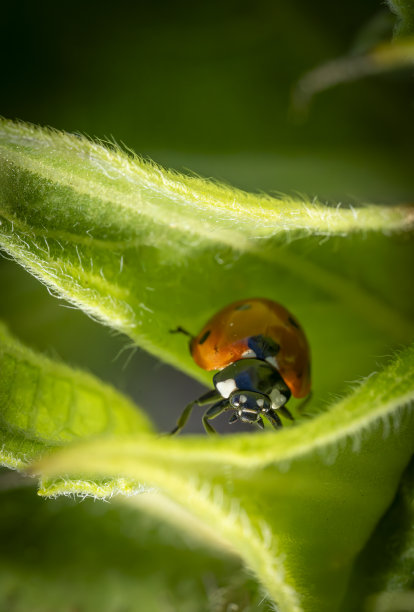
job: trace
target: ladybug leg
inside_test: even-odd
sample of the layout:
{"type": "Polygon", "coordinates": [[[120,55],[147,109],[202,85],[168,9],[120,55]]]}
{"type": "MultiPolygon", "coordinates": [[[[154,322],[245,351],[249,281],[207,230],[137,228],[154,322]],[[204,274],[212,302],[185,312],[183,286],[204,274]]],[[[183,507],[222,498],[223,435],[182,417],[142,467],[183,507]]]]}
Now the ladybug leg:
{"type": "Polygon", "coordinates": [[[286,407],[287,406],[281,406],[283,407],[279,407],[278,411],[286,418],[290,419],[290,420],[294,421],[294,417],[286,407]]]}
{"type": "Polygon", "coordinates": [[[256,422],[257,427],[262,430],[264,429],[264,423],[262,419],[263,418],[259,418],[256,422]]]}
{"type": "Polygon", "coordinates": [[[217,434],[216,430],[212,427],[208,420],[214,419],[225,411],[229,409],[230,405],[227,399],[223,399],[218,402],[208,409],[203,416],[202,421],[205,429],[207,433],[212,434],[217,434]]]}
{"type": "Polygon", "coordinates": [[[201,406],[212,403],[221,397],[215,389],[209,391],[196,400],[187,405],[180,416],[174,429],[170,433],[170,435],[174,435],[184,427],[192,411],[195,406],[201,406]]]}
{"type": "Polygon", "coordinates": [[[312,397],[312,391],[310,391],[307,397],[298,405],[297,410],[305,416],[310,416],[303,413],[303,411],[306,405],[308,404],[312,397]]]}
{"type": "Polygon", "coordinates": [[[237,420],[238,422],[238,416],[236,412],[235,411],[229,420],[229,424],[234,424],[237,420]]]}
{"type": "MultiPolygon", "coordinates": [[[[263,430],[264,428],[264,424],[262,418],[259,418],[256,422],[255,424],[258,428],[263,430]]],[[[232,424],[238,421],[238,416],[236,412],[235,412],[232,416],[229,421],[229,424],[232,424]]]]}
{"type": "Polygon", "coordinates": [[[277,411],[272,410],[268,412],[267,412],[265,416],[271,424],[275,429],[279,429],[283,426],[281,421],[279,417],[276,412],[277,411]]]}

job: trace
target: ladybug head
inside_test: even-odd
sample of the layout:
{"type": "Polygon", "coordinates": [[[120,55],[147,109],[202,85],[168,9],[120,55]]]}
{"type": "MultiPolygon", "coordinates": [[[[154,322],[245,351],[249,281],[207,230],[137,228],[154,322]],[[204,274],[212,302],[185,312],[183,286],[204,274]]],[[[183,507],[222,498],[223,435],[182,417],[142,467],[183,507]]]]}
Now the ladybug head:
{"type": "Polygon", "coordinates": [[[230,405],[235,409],[238,419],[247,423],[256,423],[261,417],[271,410],[272,406],[270,398],[267,395],[250,391],[244,391],[236,390],[230,395],[229,400],[230,405]]]}

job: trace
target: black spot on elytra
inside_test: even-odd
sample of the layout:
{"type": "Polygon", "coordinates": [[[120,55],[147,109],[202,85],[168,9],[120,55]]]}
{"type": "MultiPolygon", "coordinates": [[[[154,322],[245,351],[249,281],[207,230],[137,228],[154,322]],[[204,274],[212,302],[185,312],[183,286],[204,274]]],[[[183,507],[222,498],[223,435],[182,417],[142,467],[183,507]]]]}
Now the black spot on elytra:
{"type": "Polygon", "coordinates": [[[207,330],[202,336],[200,339],[198,344],[201,345],[206,341],[209,336],[211,332],[211,330],[207,330]]]}
{"type": "Polygon", "coordinates": [[[276,356],[280,350],[280,345],[271,338],[260,335],[249,337],[247,342],[248,346],[256,355],[258,359],[266,360],[266,358],[272,356],[276,356]]]}
{"type": "Polygon", "coordinates": [[[243,304],[242,304],[236,307],[235,310],[240,311],[247,310],[251,308],[251,304],[247,303],[243,304]]]}
{"type": "Polygon", "coordinates": [[[289,316],[288,320],[291,325],[298,329],[300,329],[300,325],[292,318],[294,317],[289,316]]]}

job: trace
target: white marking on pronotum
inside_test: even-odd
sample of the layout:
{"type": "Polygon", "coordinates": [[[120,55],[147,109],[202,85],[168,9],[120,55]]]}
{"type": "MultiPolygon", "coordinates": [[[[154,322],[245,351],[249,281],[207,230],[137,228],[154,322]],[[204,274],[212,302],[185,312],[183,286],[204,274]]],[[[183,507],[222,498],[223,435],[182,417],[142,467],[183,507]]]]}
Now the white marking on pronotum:
{"type": "Polygon", "coordinates": [[[272,402],[272,406],[273,410],[278,408],[286,403],[286,397],[282,394],[281,394],[279,390],[275,388],[270,394],[270,398],[272,402]]]}
{"type": "Polygon", "coordinates": [[[274,356],[268,356],[267,358],[266,356],[266,361],[275,368],[278,369],[279,369],[278,361],[277,360],[274,356]]]}
{"type": "Polygon", "coordinates": [[[247,349],[247,350],[243,352],[241,357],[244,358],[254,358],[257,356],[255,352],[251,349],[247,349]]]}
{"type": "Polygon", "coordinates": [[[240,403],[245,403],[247,401],[247,397],[244,395],[240,395],[239,398],[240,403]]]}
{"type": "Polygon", "coordinates": [[[222,397],[227,399],[233,391],[237,389],[237,387],[236,383],[234,379],[227,379],[226,381],[218,382],[216,385],[217,389],[222,396],[222,397]]]}
{"type": "Polygon", "coordinates": [[[264,399],[260,398],[256,400],[256,402],[259,407],[263,407],[264,403],[264,399]]]}

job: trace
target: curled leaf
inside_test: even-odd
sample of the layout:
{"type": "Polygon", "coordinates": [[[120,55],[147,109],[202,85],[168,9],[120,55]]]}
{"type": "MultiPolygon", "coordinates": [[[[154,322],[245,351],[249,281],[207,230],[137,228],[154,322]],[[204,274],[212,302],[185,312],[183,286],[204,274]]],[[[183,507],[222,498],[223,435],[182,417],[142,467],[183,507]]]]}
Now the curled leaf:
{"type": "Polygon", "coordinates": [[[3,120],[0,125],[0,245],[58,296],[67,299],[93,317],[125,333],[146,350],[206,381],[209,377],[192,362],[186,342],[168,332],[180,325],[195,333],[214,311],[236,299],[252,296],[269,297],[287,306],[301,320],[311,342],[315,366],[315,391],[342,391],[344,381],[369,373],[375,366],[371,356],[381,354],[391,345],[407,340],[414,332],[410,315],[412,295],[405,276],[413,246],[404,238],[414,222],[412,206],[331,206],[301,198],[264,196],[246,193],[207,181],[170,172],[132,156],[84,138],[3,120]],[[393,232],[401,247],[396,250],[386,237],[393,232]],[[367,254],[381,262],[374,272],[367,254]],[[337,347],[341,347],[341,361],[337,355],[337,347]]]}
{"type": "Polygon", "coordinates": [[[157,488],[174,503],[208,526],[233,550],[237,552],[257,575],[283,612],[337,610],[344,595],[355,559],[395,495],[399,478],[414,452],[414,347],[400,353],[387,368],[371,377],[348,397],[341,401],[328,412],[303,425],[279,433],[216,439],[152,439],[139,436],[98,440],[69,448],[45,458],[32,469],[44,479],[42,494],[65,492],[65,478],[99,478],[117,475],[140,481],[157,488]]]}
{"type": "MultiPolygon", "coordinates": [[[[152,431],[148,419],[126,398],[109,386],[99,381],[92,376],[51,360],[30,350],[11,336],[4,326],[0,324],[0,430],[1,438],[0,461],[3,466],[21,469],[45,451],[88,437],[106,434],[116,435],[152,431]]],[[[99,482],[72,483],[72,491],[102,497],[120,491],[127,493],[135,492],[140,488],[122,479],[107,479],[99,482]]]]}
{"type": "Polygon", "coordinates": [[[294,109],[300,112],[306,110],[315,95],[337,85],[373,75],[410,67],[414,65],[414,36],[403,37],[391,42],[385,42],[377,45],[367,53],[362,55],[351,55],[333,60],[315,68],[302,77],[295,88],[292,101],[294,109]]]}

